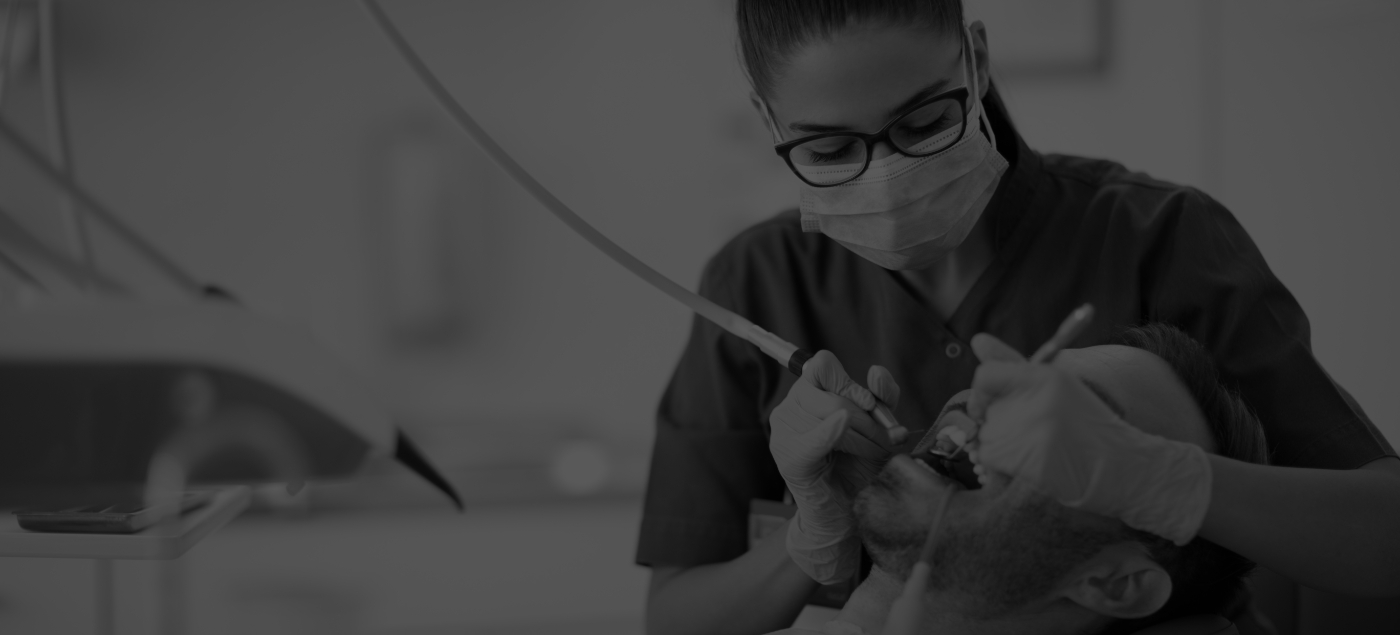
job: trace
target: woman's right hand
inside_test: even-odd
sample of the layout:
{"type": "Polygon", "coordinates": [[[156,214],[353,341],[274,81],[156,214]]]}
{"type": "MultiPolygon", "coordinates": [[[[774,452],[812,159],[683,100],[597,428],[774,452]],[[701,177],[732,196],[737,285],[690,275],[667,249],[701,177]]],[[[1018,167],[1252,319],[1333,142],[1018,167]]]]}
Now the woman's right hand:
{"type": "Polygon", "coordinates": [[[868,390],[852,380],[834,354],[823,349],[804,364],[802,375],[791,388],[786,398],[774,411],[774,417],[782,410],[787,423],[807,431],[838,411],[845,411],[849,417],[846,429],[835,447],[836,451],[884,463],[895,451],[895,445],[891,442],[889,432],[868,414],[875,408],[877,398],[893,410],[899,401],[900,389],[890,372],[882,366],[871,366],[867,375],[868,390]]]}
{"type": "Polygon", "coordinates": [[[794,561],[807,574],[825,585],[848,579],[858,565],[859,551],[851,508],[854,495],[875,476],[893,451],[884,429],[865,412],[875,406],[876,393],[890,407],[897,405],[899,390],[890,373],[882,367],[872,367],[868,375],[873,393],[851,380],[833,354],[822,350],[806,363],[803,374],[770,416],[770,450],[799,510],[797,516],[789,526],[788,549],[794,561]]]}

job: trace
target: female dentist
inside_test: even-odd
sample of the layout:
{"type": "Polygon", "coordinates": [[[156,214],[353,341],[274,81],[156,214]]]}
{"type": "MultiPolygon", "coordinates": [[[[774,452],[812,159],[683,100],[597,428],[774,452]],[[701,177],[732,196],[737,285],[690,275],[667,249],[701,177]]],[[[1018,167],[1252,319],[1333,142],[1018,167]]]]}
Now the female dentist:
{"type": "MultiPolygon", "coordinates": [[[[834,482],[833,474],[869,474],[868,469],[830,470],[835,461],[868,468],[917,441],[950,395],[971,385],[978,367],[970,338],[985,331],[1021,352],[1049,339],[1066,313],[1088,301],[1098,316],[1077,344],[1091,344],[1115,327],[1150,320],[1172,322],[1206,346],[1264,423],[1274,466],[1262,467],[1209,458],[1207,488],[1167,498],[1158,513],[1197,514],[1194,525],[1157,528],[1159,534],[1203,536],[1309,586],[1346,593],[1393,594],[1400,590],[1400,535],[1400,459],[1352,398],[1328,376],[1310,351],[1307,319],[1231,213],[1199,190],[1156,180],[1107,161],[1038,154],[1021,140],[987,74],[990,48],[980,22],[965,28],[960,0],[737,0],[739,40],[756,107],[801,186],[800,208],[755,225],[735,238],[707,263],[699,292],[803,348],[822,350],[796,379],[752,347],[699,319],[661,402],[636,562],[653,568],[646,620],[650,633],[761,633],[789,626],[817,585],[848,578],[859,560],[847,498],[857,482],[834,482]],[[780,500],[789,491],[799,510],[787,527],[747,550],[748,511],[751,499],[780,500]],[[894,445],[868,415],[878,396],[912,432],[904,445],[894,445]],[[850,379],[845,369],[865,370],[869,391],[850,379]]],[[[1125,493],[1108,492],[1103,510],[1123,509],[1125,493]]]]}

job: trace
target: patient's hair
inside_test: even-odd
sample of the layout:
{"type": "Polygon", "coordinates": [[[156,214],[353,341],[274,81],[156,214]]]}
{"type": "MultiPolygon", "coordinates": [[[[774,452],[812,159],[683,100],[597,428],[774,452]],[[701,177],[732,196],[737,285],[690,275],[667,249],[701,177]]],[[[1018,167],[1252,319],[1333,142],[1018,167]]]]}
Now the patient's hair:
{"type": "MultiPolygon", "coordinates": [[[[1168,363],[1191,394],[1204,415],[1218,455],[1255,464],[1268,464],[1264,433],[1259,421],[1237,392],[1223,381],[1208,350],[1176,327],[1162,323],[1152,323],[1119,331],[1109,342],[1151,352],[1168,363]]],[[[1248,598],[1244,579],[1256,563],[1199,536],[1182,547],[1152,534],[1124,527],[1150,552],[1153,559],[1167,571],[1173,582],[1173,593],[1166,605],[1151,617],[1118,622],[1104,632],[1108,635],[1133,632],[1163,621],[1194,614],[1218,614],[1234,620],[1244,608],[1248,598]]]]}

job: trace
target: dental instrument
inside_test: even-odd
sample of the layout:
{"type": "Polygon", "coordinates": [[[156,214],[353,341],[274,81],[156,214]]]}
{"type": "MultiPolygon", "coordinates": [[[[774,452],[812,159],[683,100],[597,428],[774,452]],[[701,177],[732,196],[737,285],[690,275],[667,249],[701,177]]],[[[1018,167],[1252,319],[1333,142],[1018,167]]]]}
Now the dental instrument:
{"type": "MultiPolygon", "coordinates": [[[[421,59],[375,0],[361,0],[368,13],[402,58],[425,85],[438,103],[496,164],[547,209],[579,235],[610,258],[651,285],[730,333],[754,344],[793,373],[800,376],[805,363],[812,358],[812,354],[759,327],[748,320],[677,284],[620,247],[590,225],[550,192],[505,152],[454,98],[421,59]]],[[[887,432],[892,444],[904,443],[908,430],[899,425],[889,407],[877,398],[871,415],[887,432]]]]}
{"type": "MultiPolygon", "coordinates": [[[[954,439],[951,433],[947,435],[948,440],[957,444],[951,451],[940,448],[937,442],[925,450],[911,456],[927,465],[937,473],[958,483],[969,489],[979,489],[980,485],[973,463],[966,448],[976,440],[960,429],[962,440],[954,439]]],[[[1091,304],[1084,304],[1071,312],[1054,333],[1030,358],[1030,363],[1050,363],[1057,353],[1072,343],[1092,321],[1094,311],[1091,304]]],[[[941,441],[948,427],[938,433],[941,441]]]]}
{"type": "Polygon", "coordinates": [[[1032,364],[1048,363],[1052,361],[1056,354],[1074,341],[1084,330],[1092,320],[1094,313],[1092,304],[1084,304],[1072,312],[1061,324],[1054,335],[1033,354],[1029,360],[1032,364]]]}

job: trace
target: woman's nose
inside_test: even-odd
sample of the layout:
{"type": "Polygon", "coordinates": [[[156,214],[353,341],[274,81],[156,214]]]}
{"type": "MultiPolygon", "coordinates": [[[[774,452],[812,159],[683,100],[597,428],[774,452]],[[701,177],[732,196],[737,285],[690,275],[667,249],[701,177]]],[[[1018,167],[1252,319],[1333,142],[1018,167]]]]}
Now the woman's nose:
{"type": "Polygon", "coordinates": [[[872,161],[877,161],[886,158],[898,152],[889,141],[880,141],[875,144],[872,156],[872,161]]]}

